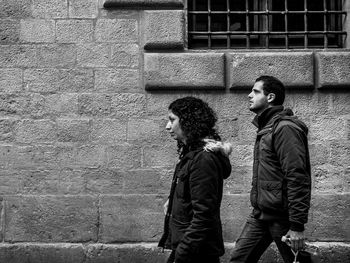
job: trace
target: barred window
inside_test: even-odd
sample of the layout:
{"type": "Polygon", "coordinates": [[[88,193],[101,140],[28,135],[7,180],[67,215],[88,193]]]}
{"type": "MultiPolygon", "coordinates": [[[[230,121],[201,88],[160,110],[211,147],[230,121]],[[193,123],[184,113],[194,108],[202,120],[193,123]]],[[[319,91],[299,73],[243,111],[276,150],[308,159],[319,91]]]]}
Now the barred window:
{"type": "Polygon", "coordinates": [[[188,32],[189,48],[220,49],[231,49],[280,48],[291,49],[295,48],[299,49],[316,48],[342,48],[345,40],[346,34],[342,27],[346,14],[342,9],[342,0],[188,0],[188,32]]]}

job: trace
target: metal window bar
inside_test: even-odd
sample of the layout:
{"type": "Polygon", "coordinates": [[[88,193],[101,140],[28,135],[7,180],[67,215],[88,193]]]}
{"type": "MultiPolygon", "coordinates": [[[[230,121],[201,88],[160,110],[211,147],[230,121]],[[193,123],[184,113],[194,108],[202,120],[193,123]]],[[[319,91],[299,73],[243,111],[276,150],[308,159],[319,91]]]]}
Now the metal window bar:
{"type": "MultiPolygon", "coordinates": [[[[241,48],[234,43],[238,39],[244,39],[245,43],[244,48],[274,48],[275,46],[271,46],[271,39],[278,38],[284,38],[284,45],[281,44],[277,45],[278,48],[309,48],[311,40],[323,38],[323,45],[317,44],[312,44],[317,48],[326,48],[330,47],[330,36],[333,36],[333,47],[342,47],[343,38],[347,33],[341,29],[341,20],[346,16],[346,12],[341,10],[341,0],[337,0],[337,5],[333,1],[331,11],[327,7],[327,1],[323,0],[323,10],[310,10],[308,6],[308,1],[304,0],[304,10],[290,10],[288,0],[284,0],[284,10],[274,12],[271,0],[260,0],[260,8],[252,9],[248,8],[251,0],[235,0],[244,2],[245,10],[232,10],[230,0],[223,0],[226,5],[226,11],[212,10],[212,0],[207,0],[207,10],[203,11],[197,10],[199,0],[189,0],[189,6],[188,15],[192,22],[192,26],[189,27],[189,36],[190,46],[196,44],[197,39],[207,39],[207,46],[203,48],[221,48],[213,43],[213,39],[226,39],[226,48],[241,48]],[[323,30],[309,30],[309,15],[318,14],[323,15],[323,30]],[[237,31],[231,30],[230,27],[232,20],[231,15],[245,15],[245,30],[237,31]],[[288,16],[295,15],[303,15],[303,31],[299,30],[293,31],[289,30],[290,21],[288,16]],[[226,30],[216,30],[212,26],[212,15],[220,15],[218,14],[226,15],[226,30]],[[199,22],[197,15],[207,15],[207,31],[202,31],[196,30],[199,22]],[[275,15],[282,15],[284,23],[284,30],[274,31],[272,30],[277,20],[275,15]],[[293,47],[290,41],[303,36],[303,44],[294,44],[293,47]],[[262,42],[258,45],[253,46],[251,41],[258,37],[262,42]],[[253,21],[249,20],[253,15],[253,21]],[[254,16],[258,16],[257,20],[254,16]]],[[[254,7],[259,7],[255,0],[254,7]]]]}

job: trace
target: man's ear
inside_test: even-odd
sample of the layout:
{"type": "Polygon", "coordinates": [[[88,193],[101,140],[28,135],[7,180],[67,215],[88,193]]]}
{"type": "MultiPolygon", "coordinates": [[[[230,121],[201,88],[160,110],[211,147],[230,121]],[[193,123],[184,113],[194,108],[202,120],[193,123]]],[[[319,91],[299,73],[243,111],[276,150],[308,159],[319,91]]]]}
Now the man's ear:
{"type": "Polygon", "coordinates": [[[268,103],[272,103],[275,99],[275,97],[276,97],[274,93],[269,93],[267,96],[268,103]]]}

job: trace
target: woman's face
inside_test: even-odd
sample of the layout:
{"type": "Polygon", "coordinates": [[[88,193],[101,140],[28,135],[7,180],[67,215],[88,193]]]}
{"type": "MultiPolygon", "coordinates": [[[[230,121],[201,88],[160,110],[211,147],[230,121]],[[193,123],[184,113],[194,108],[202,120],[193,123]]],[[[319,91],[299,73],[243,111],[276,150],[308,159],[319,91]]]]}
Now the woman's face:
{"type": "Polygon", "coordinates": [[[169,120],[166,126],[166,129],[170,134],[173,138],[184,143],[186,142],[186,138],[182,129],[181,128],[179,120],[179,117],[176,115],[171,111],[170,110],[168,116],[169,120]]]}

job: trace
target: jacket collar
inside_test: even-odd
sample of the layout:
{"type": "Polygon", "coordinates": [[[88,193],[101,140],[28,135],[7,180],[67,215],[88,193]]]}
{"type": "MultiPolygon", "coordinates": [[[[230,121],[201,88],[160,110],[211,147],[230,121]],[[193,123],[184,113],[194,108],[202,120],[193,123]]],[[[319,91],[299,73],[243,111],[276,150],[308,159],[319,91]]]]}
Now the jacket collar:
{"type": "Polygon", "coordinates": [[[262,112],[260,114],[256,115],[252,122],[259,130],[263,128],[272,118],[280,113],[284,110],[284,107],[280,105],[278,106],[273,106],[266,109],[262,112]]]}

